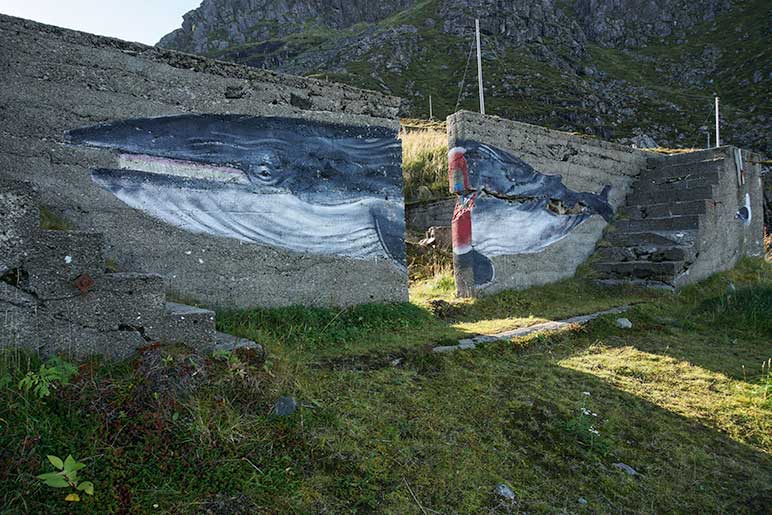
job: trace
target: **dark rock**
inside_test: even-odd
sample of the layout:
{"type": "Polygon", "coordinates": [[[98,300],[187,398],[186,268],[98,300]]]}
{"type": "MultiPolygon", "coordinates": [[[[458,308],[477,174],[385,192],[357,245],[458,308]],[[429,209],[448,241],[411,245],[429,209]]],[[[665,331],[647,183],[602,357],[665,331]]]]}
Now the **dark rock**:
{"type": "Polygon", "coordinates": [[[271,416],[284,417],[289,416],[293,414],[297,411],[298,407],[297,401],[292,397],[287,396],[283,396],[278,399],[274,407],[271,412],[271,416]]]}

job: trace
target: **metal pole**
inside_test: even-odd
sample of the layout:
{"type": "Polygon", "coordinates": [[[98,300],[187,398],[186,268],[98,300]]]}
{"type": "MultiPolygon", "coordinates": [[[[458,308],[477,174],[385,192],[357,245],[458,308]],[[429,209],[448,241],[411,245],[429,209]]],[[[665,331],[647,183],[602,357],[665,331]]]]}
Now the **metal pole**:
{"type": "Polygon", "coordinates": [[[479,95],[480,99],[480,111],[484,116],[485,112],[484,93],[482,68],[481,53],[480,26],[479,19],[475,19],[476,33],[477,58],[478,70],[479,95]]]}
{"type": "Polygon", "coordinates": [[[432,97],[433,96],[429,95],[429,119],[432,120],[433,120],[433,114],[432,97]]]}
{"type": "Polygon", "coordinates": [[[719,120],[720,120],[719,115],[719,98],[717,95],[715,98],[715,126],[716,132],[715,139],[716,147],[720,147],[720,134],[719,129],[720,125],[719,120]]]}

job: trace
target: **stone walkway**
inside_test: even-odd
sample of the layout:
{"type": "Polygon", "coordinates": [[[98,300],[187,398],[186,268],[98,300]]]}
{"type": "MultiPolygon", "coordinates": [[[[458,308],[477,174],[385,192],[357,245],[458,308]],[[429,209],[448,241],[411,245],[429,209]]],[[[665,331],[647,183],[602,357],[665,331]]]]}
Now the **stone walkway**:
{"type": "Polygon", "coordinates": [[[476,348],[480,345],[490,343],[507,340],[514,338],[527,336],[534,333],[564,330],[574,324],[583,325],[593,320],[605,315],[620,314],[629,310],[632,306],[626,305],[607,310],[585,315],[575,317],[560,321],[550,321],[497,334],[491,335],[483,335],[471,338],[459,340],[458,345],[448,346],[441,346],[433,348],[433,352],[438,353],[444,353],[453,352],[461,350],[471,350],[476,348]]]}

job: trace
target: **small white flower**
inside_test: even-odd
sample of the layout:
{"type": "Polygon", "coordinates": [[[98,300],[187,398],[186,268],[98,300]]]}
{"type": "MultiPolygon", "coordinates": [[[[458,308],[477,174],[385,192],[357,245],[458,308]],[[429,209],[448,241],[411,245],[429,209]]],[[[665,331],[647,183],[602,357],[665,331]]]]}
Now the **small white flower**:
{"type": "Polygon", "coordinates": [[[583,393],[583,395],[587,396],[591,396],[591,393],[589,391],[585,391],[581,393],[583,393]]]}
{"type": "Polygon", "coordinates": [[[591,414],[590,410],[584,407],[582,407],[581,410],[583,415],[589,415],[591,414]]]}
{"type": "Polygon", "coordinates": [[[595,427],[591,427],[587,430],[591,433],[595,435],[599,435],[599,431],[594,428],[595,427]]]}
{"type": "Polygon", "coordinates": [[[71,264],[73,260],[74,259],[70,256],[69,255],[65,256],[64,260],[66,264],[71,264]]]}
{"type": "Polygon", "coordinates": [[[593,417],[597,417],[598,415],[598,414],[593,412],[592,415],[593,417]]]}

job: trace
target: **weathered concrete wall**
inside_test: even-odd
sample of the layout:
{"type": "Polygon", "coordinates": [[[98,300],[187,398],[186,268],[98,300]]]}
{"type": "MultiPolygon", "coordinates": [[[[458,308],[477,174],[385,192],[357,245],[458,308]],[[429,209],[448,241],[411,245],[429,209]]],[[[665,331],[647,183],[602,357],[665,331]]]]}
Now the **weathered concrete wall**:
{"type": "MultiPolygon", "coordinates": [[[[713,189],[713,196],[707,207],[706,213],[700,216],[696,246],[698,252],[693,262],[685,274],[681,277],[677,286],[681,286],[702,280],[715,273],[730,269],[736,265],[739,259],[745,256],[764,256],[764,206],[761,167],[762,156],[742,150],[743,159],[740,172],[735,159],[735,153],[739,151],[736,147],[726,146],[690,154],[695,159],[715,160],[715,166],[718,171],[718,183],[713,189]],[[748,209],[750,217],[746,220],[740,212],[744,208],[748,209]]],[[[677,157],[662,158],[660,162],[677,163],[677,157]]]]}
{"type": "Polygon", "coordinates": [[[490,116],[460,111],[448,118],[449,148],[463,147],[471,187],[466,201],[471,213],[471,251],[456,270],[459,293],[468,295],[489,294],[512,288],[520,289],[557,281],[574,275],[578,266],[589,258],[614,211],[622,205],[634,179],[646,165],[647,153],[623,146],[490,116]]]}
{"type": "Polygon", "coordinates": [[[400,99],[310,79],[285,76],[0,15],[0,175],[32,181],[39,189],[44,204],[79,230],[103,232],[107,255],[124,270],[160,273],[171,292],[214,306],[344,305],[407,300],[407,282],[403,242],[394,240],[404,223],[400,163],[381,162],[369,168],[362,165],[361,155],[374,140],[388,157],[399,144],[396,140],[400,99]],[[287,234],[297,241],[336,241],[321,215],[308,222],[307,213],[330,215],[343,204],[352,218],[351,234],[364,234],[363,251],[330,249],[328,244],[284,245],[287,234]],[[268,118],[283,125],[281,148],[259,163],[256,157],[272,134],[259,134],[263,142],[235,156],[221,149],[249,143],[243,134],[233,137],[243,119],[234,115],[244,115],[252,128],[268,118]],[[317,147],[305,150],[302,188],[286,153],[297,145],[286,134],[320,131],[317,147]],[[256,236],[263,208],[268,229],[274,230],[292,203],[310,208],[267,236],[256,236]],[[272,193],[290,195],[279,211],[254,197],[272,193]],[[184,146],[168,143],[181,130],[180,121],[187,123],[184,146]],[[237,216],[240,209],[251,212],[248,224],[237,216]],[[348,190],[343,179],[356,176],[360,172],[348,190]],[[338,147],[346,147],[343,157],[336,157],[338,147]],[[349,141],[360,141],[352,151],[349,141]],[[324,202],[318,198],[332,190],[324,202]],[[227,134],[218,133],[224,123],[227,134]]]}
{"type": "Polygon", "coordinates": [[[451,223],[455,201],[455,199],[442,199],[437,200],[417,202],[406,205],[406,220],[407,230],[416,233],[424,233],[431,227],[449,227],[451,223]]]}

